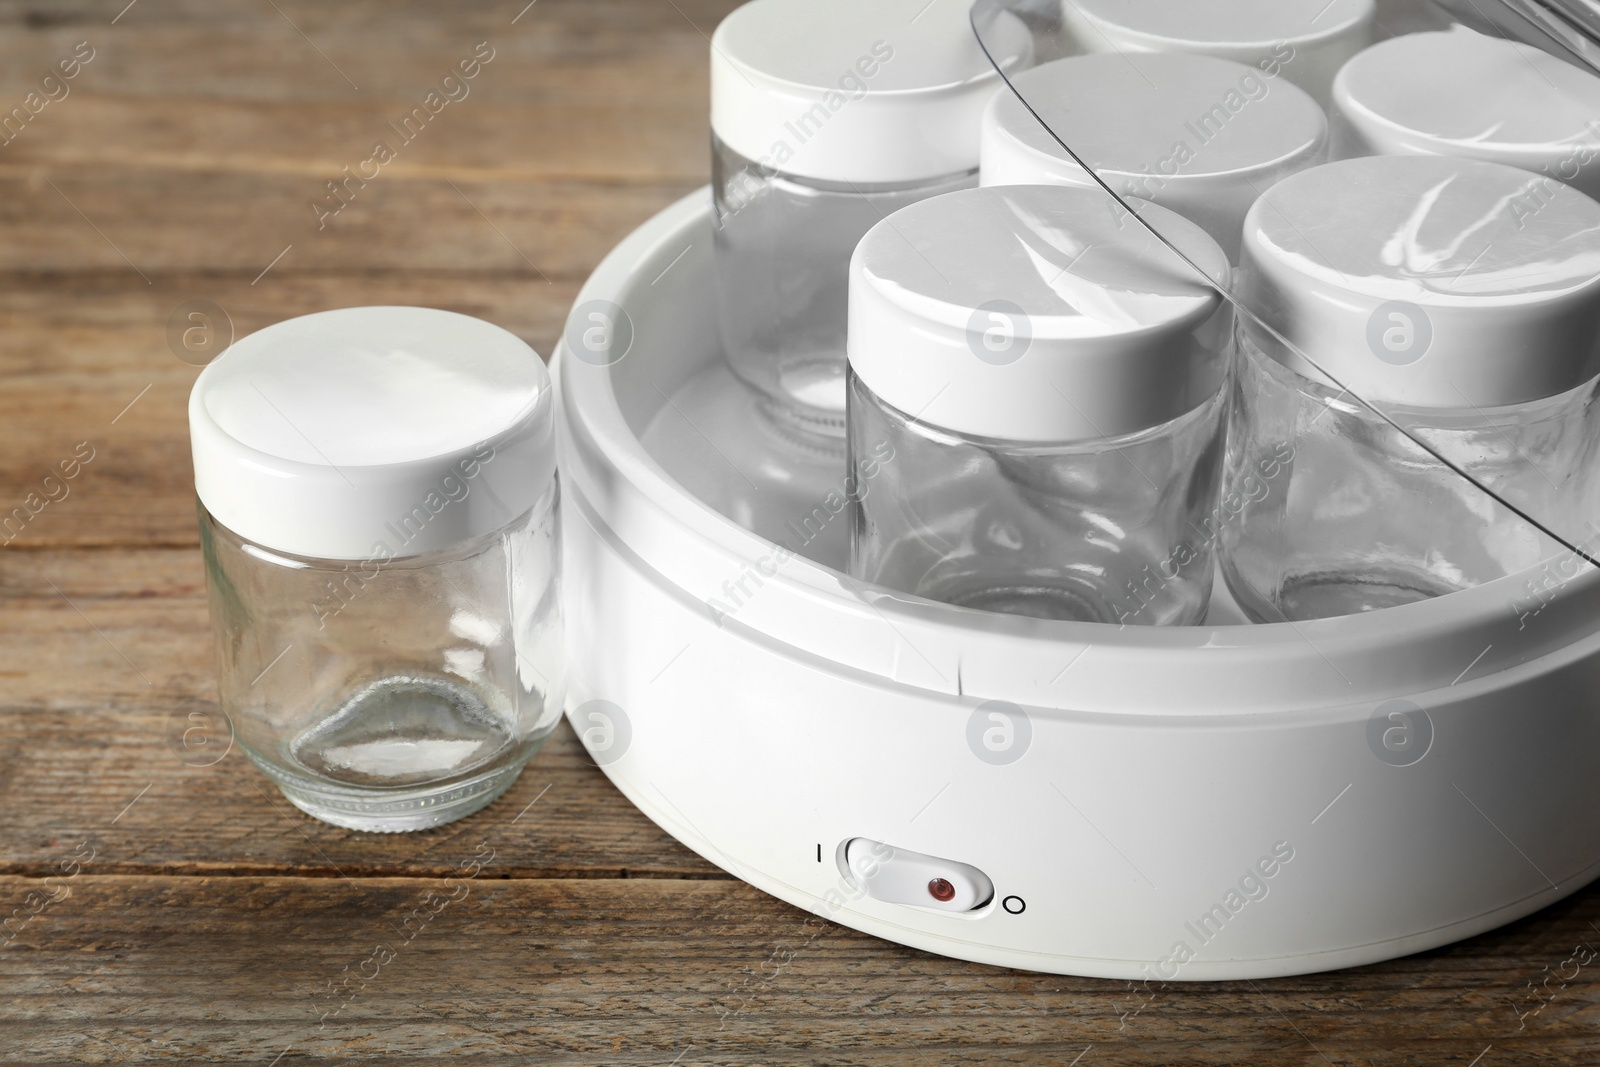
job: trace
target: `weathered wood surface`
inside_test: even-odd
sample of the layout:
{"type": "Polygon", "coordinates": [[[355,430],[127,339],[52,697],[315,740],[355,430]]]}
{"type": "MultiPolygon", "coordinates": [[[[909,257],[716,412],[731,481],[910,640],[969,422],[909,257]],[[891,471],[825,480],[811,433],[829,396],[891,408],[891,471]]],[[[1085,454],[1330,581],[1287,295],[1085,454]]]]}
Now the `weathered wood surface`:
{"type": "MultiPolygon", "coordinates": [[[[1594,1064],[1594,986],[1586,975],[1532,1015],[1526,983],[1571,959],[1575,943],[1596,944],[1594,898],[1560,905],[1492,937],[1380,967],[1302,979],[1164,989],[1000,971],[897,949],[789,908],[732,881],[504,879],[498,852],[514,831],[488,818],[445,853],[453,865],[488,858],[476,879],[119,876],[93,873],[100,857],[50,890],[59,899],[19,927],[0,968],[0,1060],[249,1062],[341,1057],[376,1063],[460,1054],[475,1063],[880,1065],[942,1063],[1062,1064],[1594,1064]]],[[[35,880],[0,877],[0,899],[21,899],[35,880]]]]}
{"type": "Polygon", "coordinates": [[[564,726],[510,794],[477,817],[435,832],[397,837],[346,832],[300,816],[216,734],[180,736],[211,708],[210,640],[194,524],[184,402],[198,368],[173,353],[166,321],[184,301],[213,301],[241,335],[282,317],[359,302],[426,303],[487,317],[549,352],[581,279],[617,240],[655,210],[706,180],[706,39],[729,0],[546,0],[472,4],[44,0],[0,3],[0,114],[82,40],[96,55],[0,156],[0,519],[85,441],[95,456],[0,549],[0,1062],[395,1062],[707,1064],[1577,1064],[1600,1063],[1600,891],[1589,891],[1501,931],[1440,951],[1346,973],[1276,981],[1162,989],[998,971],[894,947],[796,911],[732,880],[669,838],[622,800],[564,726]],[[321,231],[309,204],[481,40],[496,50],[465,100],[452,103],[321,231]],[[488,849],[494,859],[469,881],[459,872],[488,849]]]}

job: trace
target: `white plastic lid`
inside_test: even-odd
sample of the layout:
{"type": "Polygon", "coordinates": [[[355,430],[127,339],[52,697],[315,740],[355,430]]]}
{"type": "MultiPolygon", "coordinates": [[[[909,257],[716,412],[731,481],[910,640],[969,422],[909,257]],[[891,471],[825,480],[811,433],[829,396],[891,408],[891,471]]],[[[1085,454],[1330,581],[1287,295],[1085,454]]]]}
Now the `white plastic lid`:
{"type": "Polygon", "coordinates": [[[1082,50],[1124,52],[1179,51],[1206,54],[1283,74],[1323,103],[1339,66],[1373,40],[1376,0],[1061,0],[1064,23],[1075,45],[1082,50]]]}
{"type": "MultiPolygon", "coordinates": [[[[856,249],[850,268],[847,350],[850,367],[877,397],[921,422],[970,436],[1018,441],[1063,442],[1115,437],[1162,425],[1214,396],[1223,379],[1230,321],[1219,294],[1104,192],[1053,186],[1008,186],[967,190],[926,199],[897,211],[867,233],[856,249]]],[[[1136,204],[1143,215],[1210,276],[1226,283],[1228,266],[1218,246],[1199,227],[1156,205],[1136,204]]]]}
{"type": "Polygon", "coordinates": [[[190,395],[189,416],[196,485],[200,501],[218,522],[251,542],[296,555],[347,560],[411,556],[442,549],[498,529],[530,508],[549,487],[555,472],[551,383],[544,364],[530,347],[508,331],[465,315],[418,307],[358,307],[311,314],[268,326],[236,342],[200,374],[190,395]]]}
{"type": "Polygon", "coordinates": [[[1206,229],[1232,258],[1236,258],[1244,216],[1261,191],[1283,177],[1323,160],[1327,143],[1327,121],[1320,107],[1299,87],[1242,64],[1200,55],[1170,54],[1085,55],[1050,62],[1015,76],[1012,84],[1038,115],[1037,119],[1014,93],[996,94],[985,113],[981,147],[981,185],[1036,184],[1095,185],[1040,122],[1040,118],[1119,194],[1149,200],[1177,211],[1206,229]]]}
{"type": "Polygon", "coordinates": [[[1449,31],[1409,34],[1374,45],[1350,61],[1334,81],[1334,101],[1361,151],[1369,153],[1451,155],[1497,162],[1542,172],[1594,196],[1600,194],[1600,79],[1536,48],[1458,27],[1449,31]]]}
{"type": "MultiPolygon", "coordinates": [[[[1361,399],[1430,408],[1490,408],[1558,395],[1600,374],[1600,204],[1571,188],[1505,165],[1430,156],[1377,156],[1340,161],[1294,175],[1267,191],[1248,214],[1238,290],[1242,303],[1361,399]]],[[[1314,368],[1270,339],[1258,338],[1265,350],[1302,374],[1321,379],[1314,368]]]]}
{"type": "MultiPolygon", "coordinates": [[[[969,171],[978,164],[978,130],[983,109],[1002,81],[980,47],[971,22],[971,0],[751,0],[727,16],[713,34],[711,54],[711,125],[718,138],[740,155],[781,172],[817,180],[872,183],[914,182],[969,171]]],[[[1032,55],[1032,36],[1017,17],[997,9],[984,27],[984,40],[1009,72],[1027,65],[1032,55]]]]}

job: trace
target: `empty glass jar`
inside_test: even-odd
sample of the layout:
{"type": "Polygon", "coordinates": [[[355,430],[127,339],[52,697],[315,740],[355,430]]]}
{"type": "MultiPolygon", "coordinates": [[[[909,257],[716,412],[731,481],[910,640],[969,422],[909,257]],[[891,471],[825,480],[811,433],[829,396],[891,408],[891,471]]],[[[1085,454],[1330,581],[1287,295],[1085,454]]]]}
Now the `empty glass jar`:
{"type": "Polygon", "coordinates": [[[1347,62],[1334,81],[1334,113],[1341,155],[1394,154],[1448,155],[1513,165],[1571,185],[1591,196],[1600,195],[1600,78],[1537,47],[1478,33],[1459,24],[1448,31],[1404,34],[1374,45],[1347,62]]]}
{"type": "Polygon", "coordinates": [[[981,185],[1062,184],[1095,189],[1095,180],[1062,146],[1062,141],[1120,195],[1140,198],[1168,207],[1203,227],[1235,261],[1244,217],[1261,192],[1283,177],[1326,160],[1328,124],[1323,111],[1306,93],[1282,75],[1201,54],[1086,54],[1044,63],[1013,78],[1015,93],[995,94],[986,111],[981,135],[981,185]]]}
{"type": "MultiPolygon", "coordinates": [[[[1325,105],[1331,83],[1343,63],[1372,41],[1377,24],[1377,0],[1063,0],[1061,7],[1070,50],[1092,52],[1192,52],[1222,58],[1281,73],[1325,105]]],[[[1197,113],[1203,113],[1221,100],[1196,98],[1197,113]]]]}
{"type": "Polygon", "coordinates": [[[199,376],[190,399],[190,423],[204,554],[218,654],[220,700],[247,755],[296,806],[325,821],[360,830],[408,831],[446,823],[480,809],[506,790],[558,722],[564,691],[551,381],[538,355],[511,333],[466,316],[424,308],[378,307],[324,312],[278,323],[238,341],[199,376]]]}
{"type": "Polygon", "coordinates": [[[1424,156],[1384,156],[1343,161],[1297,174],[1266,192],[1247,219],[1239,295],[1258,316],[1240,321],[1241,360],[1229,444],[1225,499],[1230,500],[1222,570],[1245,612],[1260,622],[1322,618],[1399,605],[1478,585],[1534,566],[1560,549],[1555,542],[1450,468],[1439,456],[1564,538],[1591,541],[1595,510],[1596,377],[1600,372],[1600,205],[1570,188],[1504,165],[1424,156]]]}
{"type": "MultiPolygon", "coordinates": [[[[1063,187],[1007,186],[957,192],[903,209],[867,233],[852,261],[849,316],[849,445],[854,469],[872,471],[855,492],[851,571],[858,578],[961,606],[1045,618],[1124,624],[1187,624],[1204,620],[1211,588],[1231,315],[1223,300],[1185,263],[1101,192],[1063,187]]],[[[1141,202],[1140,210],[1210,277],[1228,278],[1222,250],[1200,228],[1165,209],[1141,202]]]]}
{"type": "MultiPolygon", "coordinates": [[[[713,37],[711,65],[716,281],[722,341],[735,373],[762,396],[771,412],[836,439],[843,434],[846,290],[850,254],[863,234],[886,215],[917,200],[977,183],[979,116],[1002,82],[974,36],[968,0],[752,0],[725,18],[713,37]]],[[[1018,69],[1031,57],[1031,37],[1019,19],[997,10],[984,32],[1003,67],[1018,69]]]]}

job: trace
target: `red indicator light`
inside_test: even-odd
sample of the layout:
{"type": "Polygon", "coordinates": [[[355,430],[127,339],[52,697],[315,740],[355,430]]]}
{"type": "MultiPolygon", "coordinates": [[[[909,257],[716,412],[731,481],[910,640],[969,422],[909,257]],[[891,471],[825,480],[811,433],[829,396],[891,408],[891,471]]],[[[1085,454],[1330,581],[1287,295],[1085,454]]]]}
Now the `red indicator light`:
{"type": "Polygon", "coordinates": [[[933,878],[928,884],[928,892],[936,900],[942,902],[949,902],[955,897],[955,887],[948,881],[942,878],[933,878]]]}

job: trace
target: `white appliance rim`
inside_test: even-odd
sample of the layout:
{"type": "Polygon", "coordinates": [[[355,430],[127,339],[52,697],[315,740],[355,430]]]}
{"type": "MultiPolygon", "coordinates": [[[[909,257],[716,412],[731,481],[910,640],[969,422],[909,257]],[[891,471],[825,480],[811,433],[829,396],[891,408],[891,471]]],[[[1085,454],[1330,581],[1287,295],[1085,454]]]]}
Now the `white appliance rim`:
{"type": "MultiPolygon", "coordinates": [[[[1114,652],[1126,667],[1181,672],[1204,657],[1221,670],[1259,669],[1264,662],[1279,661],[1287,672],[1335,669],[1350,687],[1335,700],[1299,701],[1298,708],[1343,705],[1405,693],[1415,695],[1481,678],[1600,637],[1600,571],[1583,563],[1576,576],[1542,586],[1541,611],[1556,609],[1535,627],[1516,627],[1516,607],[1559,555],[1529,570],[1443,597],[1354,616],[1274,624],[1144,627],[1028,619],[946,605],[851,579],[797,554],[764,583],[763,596],[856,617],[871,616],[902,632],[968,644],[981,653],[1014,656],[1019,667],[1042,655],[1091,648],[1114,652]],[[1379,671],[1362,678],[1375,656],[1408,649],[1405,686],[1379,671]],[[1472,650],[1485,650],[1469,665],[1472,650]],[[1507,638],[1528,632],[1525,642],[1507,638]]],[[[728,572],[769,557],[777,546],[737,525],[685,491],[645,449],[621,409],[610,367],[573,359],[564,340],[552,358],[562,423],[563,477],[575,494],[584,492],[586,464],[604,470],[610,493],[623,486],[648,507],[648,522],[665,522],[721,560],[728,572]]],[[[626,307],[631,294],[657,275],[643,266],[658,259],[678,262],[695,242],[689,235],[710,229],[710,187],[702,187],[661,211],[625,238],[597,267],[578,294],[575,306],[602,299],[626,307]]],[[[678,561],[630,536],[630,531],[598,507],[591,514],[606,524],[609,534],[670,581],[678,561]]],[[[772,632],[778,610],[739,622],[825,659],[842,645],[839,635],[813,631],[805,642],[772,632]]],[[[1262,686],[1260,709],[1297,710],[1296,701],[1277,686],[1262,686]]],[[[957,677],[953,686],[924,679],[921,688],[956,696],[975,696],[957,677]]],[[[1238,709],[1165,707],[1159,713],[1233,715],[1238,709]]],[[[1059,702],[1059,695],[1017,702],[1042,708],[1059,702]]],[[[640,521],[639,509],[627,507],[629,521],[640,521]]]]}

